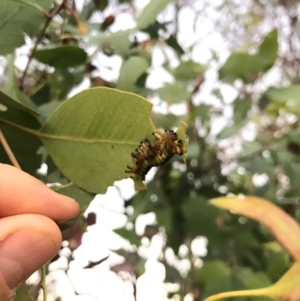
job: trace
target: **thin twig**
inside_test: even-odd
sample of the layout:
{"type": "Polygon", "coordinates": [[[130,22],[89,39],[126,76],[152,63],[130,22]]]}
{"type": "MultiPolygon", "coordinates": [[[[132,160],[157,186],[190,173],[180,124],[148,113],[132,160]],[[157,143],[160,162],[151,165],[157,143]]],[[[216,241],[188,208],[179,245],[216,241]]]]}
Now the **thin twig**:
{"type": "Polygon", "coordinates": [[[43,292],[43,301],[47,301],[47,295],[46,278],[46,265],[44,265],[41,269],[41,280],[40,287],[42,288],[43,292]]]}
{"type": "Polygon", "coordinates": [[[134,280],[133,282],[132,280],[133,289],[133,293],[134,301],[137,301],[137,291],[136,280],[134,280]]]}
{"type": "Polygon", "coordinates": [[[21,78],[20,79],[19,87],[21,90],[23,89],[24,81],[28,71],[28,69],[34,54],[36,50],[38,45],[41,41],[44,35],[47,28],[51,22],[54,16],[58,13],[59,13],[62,8],[65,7],[68,0],[64,0],[60,3],[62,4],[57,5],[47,16],[46,14],[46,21],[42,29],[37,37],[33,48],[29,56],[27,64],[21,78]]]}
{"type": "Polygon", "coordinates": [[[174,36],[177,40],[178,37],[179,27],[179,12],[181,8],[180,4],[177,2],[175,5],[175,17],[174,36]]]}
{"type": "Polygon", "coordinates": [[[195,139],[196,141],[200,143],[201,141],[195,122],[194,110],[193,97],[200,89],[205,79],[203,75],[200,75],[196,80],[195,86],[194,87],[191,93],[191,96],[187,103],[189,115],[193,124],[195,139]]]}
{"type": "Polygon", "coordinates": [[[2,131],[0,129],[0,142],[2,143],[3,147],[11,162],[13,166],[21,170],[21,168],[11,149],[4,136],[2,131]]]}

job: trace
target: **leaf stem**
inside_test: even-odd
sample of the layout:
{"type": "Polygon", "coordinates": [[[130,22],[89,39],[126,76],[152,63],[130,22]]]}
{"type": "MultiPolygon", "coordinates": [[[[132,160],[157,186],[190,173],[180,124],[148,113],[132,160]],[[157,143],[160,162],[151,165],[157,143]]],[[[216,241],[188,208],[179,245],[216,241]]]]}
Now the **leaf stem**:
{"type": "Polygon", "coordinates": [[[5,151],[9,158],[13,166],[21,170],[21,168],[11,149],[2,131],[0,129],[0,141],[2,144],[5,151]]]}
{"type": "Polygon", "coordinates": [[[53,18],[56,14],[60,12],[61,9],[67,5],[67,1],[69,0],[64,0],[54,8],[50,13],[46,15],[46,21],[43,27],[37,37],[33,48],[29,56],[27,64],[21,78],[20,79],[19,87],[22,91],[24,85],[24,81],[28,71],[29,66],[33,58],[33,56],[36,50],[38,45],[41,41],[44,35],[47,28],[51,22],[53,18]]]}
{"type": "Polygon", "coordinates": [[[40,287],[42,288],[43,292],[43,300],[46,301],[47,301],[47,294],[46,279],[46,265],[44,265],[41,269],[41,282],[40,287]]]}
{"type": "Polygon", "coordinates": [[[0,122],[1,122],[10,126],[14,127],[18,129],[34,135],[38,136],[38,131],[36,130],[31,129],[27,128],[15,123],[11,122],[7,120],[3,119],[0,118],[0,122]]]}

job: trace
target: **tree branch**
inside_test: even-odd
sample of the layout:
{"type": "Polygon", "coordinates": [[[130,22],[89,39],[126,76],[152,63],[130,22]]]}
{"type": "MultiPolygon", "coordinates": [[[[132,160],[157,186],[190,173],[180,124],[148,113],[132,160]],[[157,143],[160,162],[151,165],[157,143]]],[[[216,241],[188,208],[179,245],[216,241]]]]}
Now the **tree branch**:
{"type": "Polygon", "coordinates": [[[175,26],[174,31],[174,36],[177,40],[178,36],[179,28],[179,12],[181,8],[180,4],[177,2],[175,5],[175,19],[174,21],[175,23],[174,26],[175,24],[174,28],[175,26]]]}
{"type": "Polygon", "coordinates": [[[60,10],[64,8],[67,4],[67,1],[69,0],[64,0],[60,3],[62,4],[57,5],[47,16],[46,14],[46,21],[43,27],[37,37],[33,48],[29,56],[27,64],[21,78],[20,79],[19,87],[22,91],[24,84],[25,78],[27,74],[29,66],[33,58],[33,56],[36,50],[38,45],[41,41],[44,35],[47,28],[51,22],[53,18],[56,14],[60,12],[60,10]]]}
{"type": "Polygon", "coordinates": [[[47,301],[47,295],[46,278],[46,265],[44,265],[41,269],[41,280],[40,287],[43,291],[43,301],[47,301]]]}
{"type": "Polygon", "coordinates": [[[7,141],[4,136],[2,131],[0,129],[0,142],[2,143],[3,147],[11,162],[13,166],[21,170],[21,168],[19,164],[7,142],[7,141]]]}

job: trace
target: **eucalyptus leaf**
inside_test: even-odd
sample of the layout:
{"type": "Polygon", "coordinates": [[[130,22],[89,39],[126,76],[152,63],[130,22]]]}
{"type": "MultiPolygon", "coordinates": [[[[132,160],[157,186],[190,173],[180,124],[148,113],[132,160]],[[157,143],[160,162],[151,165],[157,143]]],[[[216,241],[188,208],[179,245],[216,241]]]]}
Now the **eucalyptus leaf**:
{"type": "Polygon", "coordinates": [[[202,283],[207,285],[208,284],[215,284],[227,278],[230,274],[231,273],[229,268],[223,261],[219,260],[215,260],[213,261],[209,261],[205,262],[203,266],[197,271],[197,276],[202,283]]]}
{"type": "MultiPolygon", "coordinates": [[[[41,158],[37,152],[42,142],[36,137],[26,132],[16,128],[14,128],[3,123],[1,123],[0,128],[12,152],[23,170],[34,175],[41,164],[41,158]]],[[[25,105],[13,99],[9,96],[0,91],[0,120],[13,122],[19,125],[27,127],[31,129],[38,129],[40,125],[38,118],[38,113],[25,105]]],[[[1,143],[0,144],[0,162],[10,164],[11,162],[1,143]]]]}
{"type": "Polygon", "coordinates": [[[198,116],[202,119],[200,120],[206,120],[210,118],[210,116],[211,106],[205,104],[201,104],[195,108],[196,114],[198,116]]]}
{"type": "Polygon", "coordinates": [[[151,24],[155,22],[157,15],[169,4],[173,2],[175,2],[175,0],[150,0],[150,1],[144,9],[138,18],[136,28],[140,30],[145,28],[151,24]]]}
{"type": "Polygon", "coordinates": [[[100,9],[98,10],[102,11],[106,8],[108,4],[108,0],[93,0],[94,3],[97,9],[100,9]]]}
{"type": "Polygon", "coordinates": [[[131,42],[129,39],[129,35],[133,33],[135,31],[131,29],[130,30],[115,32],[117,33],[108,34],[100,32],[101,33],[87,35],[87,41],[89,45],[93,46],[97,46],[101,48],[110,48],[112,52],[118,54],[123,57],[125,57],[130,54],[131,50],[130,48],[131,44],[131,42]]]}
{"type": "Polygon", "coordinates": [[[0,55],[5,55],[13,52],[15,48],[19,47],[24,44],[24,38],[23,31],[31,37],[37,34],[39,30],[42,23],[46,21],[45,15],[42,12],[43,10],[48,11],[54,1],[52,0],[45,0],[41,1],[37,0],[28,0],[27,2],[40,7],[39,9],[20,1],[20,2],[8,0],[1,0],[0,19],[0,55]]]}
{"type": "Polygon", "coordinates": [[[54,162],[64,175],[76,185],[92,193],[104,193],[108,186],[112,185],[114,181],[130,176],[124,172],[127,165],[132,165],[133,161],[130,155],[144,138],[151,139],[154,128],[149,115],[152,106],[150,102],[136,95],[106,88],[93,88],[79,93],[63,103],[49,118],[37,134],[41,139],[54,162]]]}
{"type": "Polygon", "coordinates": [[[124,61],[121,68],[120,72],[120,76],[116,85],[117,89],[133,92],[135,91],[135,85],[140,76],[146,71],[149,66],[148,62],[143,58],[138,56],[133,56],[129,58],[130,59],[124,61]]]}
{"type": "Polygon", "coordinates": [[[191,93],[186,90],[187,89],[177,84],[167,84],[163,87],[158,89],[157,92],[162,100],[164,100],[168,102],[169,103],[178,103],[183,101],[187,101],[191,97],[191,93]]]}
{"type": "Polygon", "coordinates": [[[252,104],[251,99],[243,99],[237,98],[234,103],[234,116],[235,122],[240,122],[244,120],[247,116],[248,113],[251,108],[252,104]]]}
{"type": "Polygon", "coordinates": [[[42,48],[38,49],[34,54],[34,58],[45,64],[52,66],[56,68],[63,68],[74,67],[79,65],[84,64],[87,58],[87,53],[81,48],[77,46],[73,45],[62,45],[64,46],[56,45],[52,45],[42,48]]]}
{"type": "Polygon", "coordinates": [[[30,296],[29,292],[28,291],[25,283],[24,283],[22,284],[18,287],[18,288],[16,292],[16,294],[13,301],[34,301],[30,296]]]}
{"type": "MultiPolygon", "coordinates": [[[[4,115],[9,114],[10,110],[14,111],[15,113],[17,112],[22,114],[22,113],[37,117],[38,116],[38,112],[23,104],[10,97],[10,96],[5,93],[1,91],[0,92],[0,104],[2,105],[0,109],[0,116],[5,119],[6,116],[4,115]]],[[[12,116],[9,116],[9,120],[11,121],[15,121],[10,119],[13,117],[12,116]]]]}
{"type": "Polygon", "coordinates": [[[12,98],[25,106],[30,108],[33,110],[37,111],[36,105],[34,103],[29,97],[22,92],[20,91],[17,80],[15,72],[15,65],[14,67],[15,59],[15,55],[8,55],[7,58],[7,62],[8,62],[7,66],[8,72],[8,83],[3,87],[0,90],[1,91],[12,98]]]}
{"type": "Polygon", "coordinates": [[[63,102],[61,101],[53,101],[42,105],[39,107],[39,111],[41,115],[41,116],[44,120],[45,121],[63,102]]]}
{"type": "Polygon", "coordinates": [[[179,44],[177,40],[174,35],[170,35],[170,36],[166,41],[167,45],[168,45],[174,49],[178,56],[180,56],[184,54],[184,50],[182,48],[179,44]]]}
{"type": "Polygon", "coordinates": [[[299,116],[300,114],[300,105],[299,107],[300,101],[300,85],[293,84],[286,87],[280,88],[275,88],[271,87],[266,91],[266,95],[271,102],[269,109],[270,110],[278,109],[278,111],[282,108],[291,113],[295,114],[299,116]]]}
{"type": "Polygon", "coordinates": [[[121,228],[119,229],[114,229],[114,232],[119,235],[125,239],[127,239],[130,243],[132,245],[140,246],[141,242],[141,237],[140,237],[136,234],[134,229],[130,230],[129,230],[125,228],[121,228]]]}
{"type": "Polygon", "coordinates": [[[238,123],[235,123],[225,128],[224,129],[220,134],[219,132],[218,138],[221,139],[225,139],[233,136],[238,134],[243,127],[248,123],[248,120],[244,120],[246,119],[243,120],[238,123]]]}
{"type": "Polygon", "coordinates": [[[219,76],[221,80],[229,81],[233,81],[237,79],[241,79],[247,83],[252,82],[257,79],[260,74],[269,70],[274,64],[277,58],[278,47],[277,34],[277,30],[273,30],[265,36],[260,46],[259,52],[255,55],[251,55],[245,52],[233,52],[219,71],[219,76]]]}
{"type": "Polygon", "coordinates": [[[173,71],[172,69],[172,73],[177,80],[182,81],[189,81],[194,79],[199,76],[205,72],[205,67],[198,63],[191,60],[187,60],[189,61],[185,61],[181,62],[179,66],[177,66],[173,71]]]}

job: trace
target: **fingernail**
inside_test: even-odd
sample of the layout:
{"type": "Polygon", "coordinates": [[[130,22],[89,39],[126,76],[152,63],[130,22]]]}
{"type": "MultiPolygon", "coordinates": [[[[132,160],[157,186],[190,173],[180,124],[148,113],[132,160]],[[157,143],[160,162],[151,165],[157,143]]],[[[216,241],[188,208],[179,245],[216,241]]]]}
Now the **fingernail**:
{"type": "Polygon", "coordinates": [[[54,256],[57,252],[57,251],[51,239],[37,232],[26,230],[18,230],[18,231],[7,237],[4,241],[0,242],[0,272],[10,289],[14,288],[19,284],[26,279],[54,256]]]}

